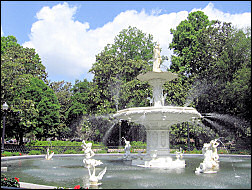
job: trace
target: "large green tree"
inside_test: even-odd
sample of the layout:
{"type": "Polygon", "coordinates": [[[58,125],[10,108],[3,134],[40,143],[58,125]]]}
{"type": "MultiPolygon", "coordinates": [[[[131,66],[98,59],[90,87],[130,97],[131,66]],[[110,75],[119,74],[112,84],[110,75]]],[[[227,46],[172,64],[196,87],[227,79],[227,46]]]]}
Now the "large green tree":
{"type": "Polygon", "coordinates": [[[84,81],[76,80],[75,83],[71,89],[72,96],[70,97],[71,105],[66,112],[66,124],[71,130],[71,136],[79,136],[78,134],[82,127],[86,126],[83,126],[83,122],[88,114],[91,114],[90,109],[90,107],[92,104],[90,97],[91,86],[89,81],[87,81],[87,79],[82,80],[84,81]]]}
{"type": "MultiPolygon", "coordinates": [[[[238,116],[241,120],[244,119],[250,122],[248,114],[251,114],[251,108],[247,107],[251,105],[251,98],[249,97],[251,93],[251,82],[250,78],[251,74],[251,40],[250,29],[246,32],[234,28],[231,23],[227,23],[218,21],[209,21],[207,16],[201,11],[189,13],[187,20],[181,22],[175,29],[170,30],[174,37],[169,47],[175,51],[172,57],[172,63],[170,69],[173,72],[178,72],[182,79],[174,85],[188,84],[187,93],[182,90],[182,98],[183,96],[186,104],[190,98],[191,105],[196,107],[201,113],[211,113],[215,112],[219,114],[229,114],[231,118],[238,116]]],[[[235,134],[239,127],[223,127],[223,122],[222,125],[216,124],[215,127],[220,128],[219,135],[229,134],[230,135],[235,134]]],[[[250,136],[249,132],[245,132],[241,138],[245,139],[250,136]]],[[[243,131],[247,131],[249,125],[239,126],[244,129],[243,131]]]]}
{"type": "Polygon", "coordinates": [[[69,134],[71,131],[69,126],[67,126],[68,120],[67,112],[72,105],[72,100],[73,92],[71,91],[72,87],[72,85],[70,82],[60,81],[58,82],[51,82],[50,85],[56,95],[58,100],[60,104],[60,123],[58,127],[58,137],[59,139],[66,138],[70,135],[69,134]]]}
{"type": "Polygon", "coordinates": [[[113,44],[108,44],[101,53],[96,56],[96,61],[90,70],[90,72],[94,74],[93,84],[95,91],[91,94],[93,101],[94,99],[92,110],[97,113],[101,114],[114,112],[118,109],[139,105],[144,105],[148,102],[145,100],[150,92],[148,89],[150,87],[147,83],[138,81],[135,77],[141,73],[149,71],[152,69],[152,62],[153,48],[155,44],[153,41],[153,36],[144,33],[135,27],[130,27],[121,31],[115,38],[113,44]],[[140,96],[133,96],[132,91],[133,91],[140,96]]]}
{"type": "Polygon", "coordinates": [[[7,37],[1,37],[1,103],[6,102],[10,105],[10,110],[7,115],[7,123],[6,132],[10,137],[15,136],[20,139],[21,144],[22,143],[23,137],[26,133],[33,133],[40,137],[45,136],[49,136],[53,134],[52,129],[54,130],[55,126],[58,125],[58,111],[59,105],[53,91],[47,86],[47,74],[45,71],[45,67],[41,62],[39,56],[34,49],[25,48],[18,44],[16,38],[12,35],[7,37]]]}

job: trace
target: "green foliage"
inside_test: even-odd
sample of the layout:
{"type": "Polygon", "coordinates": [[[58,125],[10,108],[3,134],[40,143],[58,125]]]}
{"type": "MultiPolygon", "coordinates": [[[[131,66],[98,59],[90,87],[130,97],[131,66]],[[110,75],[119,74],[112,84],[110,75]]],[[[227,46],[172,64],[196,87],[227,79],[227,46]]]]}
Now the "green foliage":
{"type": "MultiPolygon", "coordinates": [[[[37,125],[40,125],[39,129],[34,133],[39,133],[43,132],[42,125],[44,125],[46,121],[44,119],[40,120],[41,114],[46,114],[44,109],[48,109],[42,105],[46,105],[48,100],[52,97],[44,87],[46,81],[47,74],[45,71],[45,66],[42,64],[38,54],[36,54],[34,49],[24,48],[18,44],[16,38],[12,36],[2,37],[1,38],[1,104],[6,101],[10,106],[10,108],[12,115],[7,115],[7,122],[8,128],[6,128],[6,134],[10,136],[16,136],[17,139],[20,139],[20,143],[22,144],[24,134],[28,133],[37,129],[37,125]],[[44,89],[46,93],[41,93],[46,96],[47,96],[38,100],[37,97],[33,95],[39,95],[41,98],[40,92],[43,92],[44,89]],[[30,88],[35,88],[36,93],[31,94],[32,89],[30,88]],[[42,88],[40,91],[37,89],[42,88]],[[36,102],[37,99],[39,102],[36,102]]],[[[47,115],[42,117],[48,117],[47,115]]]]}
{"type": "MultiPolygon", "coordinates": [[[[57,134],[59,139],[66,138],[70,136],[70,133],[71,131],[67,124],[69,123],[68,114],[67,116],[68,111],[72,105],[72,97],[73,93],[71,91],[72,85],[70,82],[60,81],[58,82],[52,82],[51,81],[50,86],[53,90],[60,104],[60,111],[59,109],[60,117],[60,123],[57,127],[57,134]]],[[[72,120],[72,119],[73,118],[69,119],[72,120]]]]}
{"type": "Polygon", "coordinates": [[[19,188],[20,186],[19,182],[19,178],[16,177],[14,178],[7,177],[5,174],[1,174],[1,188],[2,186],[7,187],[15,187],[19,188]]]}
{"type": "Polygon", "coordinates": [[[13,152],[3,151],[5,152],[1,153],[1,156],[5,157],[6,156],[19,156],[23,155],[19,152],[13,152]]]}
{"type": "Polygon", "coordinates": [[[29,151],[28,155],[41,155],[41,151],[37,150],[33,150],[29,151]]]}
{"type": "MultiPolygon", "coordinates": [[[[81,142],[79,142],[73,141],[74,142],[68,141],[41,141],[35,140],[37,141],[32,141],[26,144],[26,146],[50,146],[48,147],[53,146],[80,146],[84,143],[81,142]]],[[[93,146],[104,146],[104,144],[100,142],[88,141],[84,141],[87,143],[92,143],[93,146]]]]}
{"type": "Polygon", "coordinates": [[[146,148],[147,144],[146,146],[146,142],[138,141],[131,141],[130,143],[132,148],[137,149],[146,148]]]}
{"type": "MultiPolygon", "coordinates": [[[[173,36],[172,42],[169,47],[175,51],[172,57],[170,71],[178,73],[180,78],[171,83],[165,85],[165,90],[167,93],[167,102],[182,106],[183,105],[195,107],[200,113],[211,113],[228,114],[232,116],[237,116],[242,120],[247,121],[247,124],[242,126],[245,132],[238,136],[236,127],[225,126],[226,129],[214,131],[221,136],[229,136],[233,139],[244,139],[245,145],[251,137],[250,128],[251,119],[249,115],[251,115],[251,38],[250,27],[246,30],[237,30],[229,23],[217,21],[209,21],[207,16],[200,11],[190,13],[187,19],[179,24],[176,29],[170,29],[173,36]],[[223,131],[229,131],[225,134],[223,131]]],[[[194,131],[193,136],[197,137],[194,131]]],[[[206,138],[201,135],[201,138],[206,138]]]]}
{"type": "Polygon", "coordinates": [[[108,113],[112,113],[119,109],[132,106],[139,103],[142,104],[139,100],[131,100],[135,98],[135,97],[141,99],[141,97],[136,96],[131,98],[127,92],[135,88],[134,94],[136,92],[141,94],[143,90],[146,90],[147,86],[143,84],[143,89],[138,89],[134,87],[135,83],[139,83],[139,81],[136,81],[136,76],[142,72],[146,72],[151,70],[152,63],[151,61],[154,44],[152,41],[154,37],[145,34],[140,30],[134,27],[130,27],[121,31],[118,36],[115,37],[114,44],[106,46],[102,52],[96,56],[96,61],[91,68],[90,72],[94,74],[93,84],[93,88],[90,95],[92,102],[92,112],[101,114],[108,113]]]}
{"type": "Polygon", "coordinates": [[[63,153],[66,154],[77,154],[77,151],[75,150],[67,150],[63,153]]]}

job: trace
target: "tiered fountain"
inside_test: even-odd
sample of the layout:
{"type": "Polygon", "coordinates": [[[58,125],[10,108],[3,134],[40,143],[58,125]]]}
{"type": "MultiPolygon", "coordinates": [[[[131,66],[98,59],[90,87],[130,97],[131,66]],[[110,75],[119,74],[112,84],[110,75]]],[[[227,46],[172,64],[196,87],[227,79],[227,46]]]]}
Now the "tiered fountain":
{"type": "Polygon", "coordinates": [[[173,161],[170,155],[169,129],[171,125],[191,120],[193,118],[200,118],[201,116],[199,112],[195,109],[191,107],[186,107],[164,106],[165,97],[163,93],[162,85],[166,82],[177,78],[177,74],[169,72],[164,72],[160,70],[160,66],[161,60],[159,44],[154,49],[153,71],[138,75],[137,78],[142,81],[147,81],[152,86],[153,90],[153,96],[154,106],[150,107],[140,107],[130,108],[118,111],[114,116],[115,118],[130,121],[144,125],[146,129],[147,135],[147,153],[142,160],[135,162],[133,159],[131,164],[146,167],[185,168],[185,160],[179,159],[173,161]]]}

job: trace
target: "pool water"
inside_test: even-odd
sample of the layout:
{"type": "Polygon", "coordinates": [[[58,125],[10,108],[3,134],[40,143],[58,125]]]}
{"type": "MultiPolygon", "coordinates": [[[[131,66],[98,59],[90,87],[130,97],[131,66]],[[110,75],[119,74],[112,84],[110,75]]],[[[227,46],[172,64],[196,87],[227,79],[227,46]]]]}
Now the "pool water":
{"type": "MultiPolygon", "coordinates": [[[[195,174],[195,170],[203,160],[203,156],[195,156],[185,155],[183,159],[186,161],[186,167],[182,169],[168,169],[146,168],[131,165],[127,162],[123,162],[122,156],[106,155],[100,155],[96,154],[93,159],[101,160],[103,164],[96,167],[96,175],[107,166],[107,171],[101,181],[102,184],[96,188],[109,189],[163,189],[217,189],[251,189],[251,157],[224,157],[220,157],[219,171],[215,174],[195,174]]],[[[25,182],[46,185],[72,188],[77,185],[85,187],[89,187],[89,176],[87,168],[85,168],[82,160],[84,157],[76,156],[78,157],[54,157],[53,160],[46,160],[43,158],[29,159],[2,161],[1,165],[8,168],[7,176],[20,178],[20,181],[25,182]]]]}

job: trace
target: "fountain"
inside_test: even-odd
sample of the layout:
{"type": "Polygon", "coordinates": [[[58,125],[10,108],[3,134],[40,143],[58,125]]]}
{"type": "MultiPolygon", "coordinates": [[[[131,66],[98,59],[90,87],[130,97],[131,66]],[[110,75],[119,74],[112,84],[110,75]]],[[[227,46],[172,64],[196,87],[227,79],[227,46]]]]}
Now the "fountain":
{"type": "Polygon", "coordinates": [[[216,140],[211,140],[210,143],[204,143],[204,145],[202,149],[202,153],[204,154],[204,160],[196,170],[195,172],[196,174],[203,173],[217,173],[217,172],[219,169],[219,156],[217,152],[217,146],[220,144],[216,141],[219,139],[214,139],[216,140]]]}
{"type": "MultiPolygon", "coordinates": [[[[127,120],[137,123],[141,123],[145,126],[147,135],[147,153],[141,164],[139,164],[139,158],[137,162],[137,165],[147,167],[155,167],[176,168],[185,167],[185,161],[179,158],[179,162],[177,161],[173,161],[170,155],[169,140],[169,129],[171,125],[188,121],[194,118],[200,118],[201,114],[197,112],[197,110],[191,107],[164,106],[165,95],[163,95],[162,85],[166,82],[177,78],[177,74],[172,73],[168,71],[164,72],[160,70],[160,64],[161,62],[159,45],[154,48],[154,54],[153,71],[138,75],[137,78],[142,81],[147,81],[152,86],[153,90],[153,99],[154,105],[150,107],[138,107],[125,109],[117,111],[113,116],[118,119],[127,120]]],[[[136,165],[134,159],[131,164],[136,165]]]]}
{"type": "Polygon", "coordinates": [[[86,144],[84,140],[82,141],[83,145],[80,145],[83,147],[85,159],[84,157],[83,162],[85,166],[88,170],[89,174],[89,179],[90,185],[92,185],[96,186],[102,184],[97,182],[102,179],[103,176],[106,172],[107,167],[105,167],[96,177],[95,172],[95,167],[99,165],[103,164],[100,160],[90,159],[96,154],[92,151],[91,146],[92,148],[92,143],[88,143],[86,144]],[[93,172],[91,172],[91,167],[93,170],[93,172]]]}

